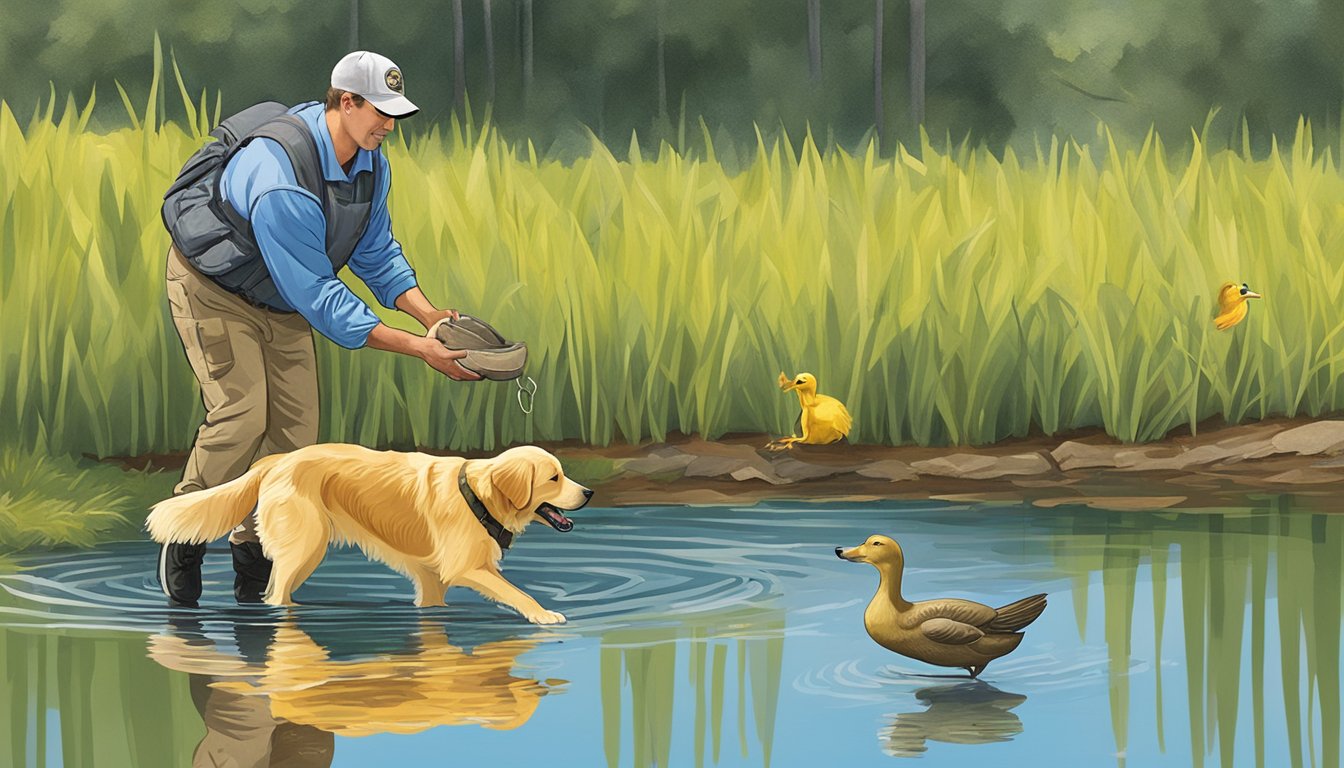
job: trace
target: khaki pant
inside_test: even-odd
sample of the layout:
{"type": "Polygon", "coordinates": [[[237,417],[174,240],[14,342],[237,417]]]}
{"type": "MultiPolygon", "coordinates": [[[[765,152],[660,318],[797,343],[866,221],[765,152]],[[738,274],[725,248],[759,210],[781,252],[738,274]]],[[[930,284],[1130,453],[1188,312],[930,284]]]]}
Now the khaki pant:
{"type": "MultiPolygon", "coordinates": [[[[241,476],[255,460],[267,455],[294,450],[317,442],[319,419],[319,397],[311,325],[298,313],[281,313],[255,307],[194,270],[174,245],[168,252],[166,277],[170,311],[188,360],[199,383],[206,416],[198,431],[181,480],[174,488],[175,495],[216,486],[241,476]]],[[[230,542],[256,541],[254,515],[230,535],[230,542]]]]}

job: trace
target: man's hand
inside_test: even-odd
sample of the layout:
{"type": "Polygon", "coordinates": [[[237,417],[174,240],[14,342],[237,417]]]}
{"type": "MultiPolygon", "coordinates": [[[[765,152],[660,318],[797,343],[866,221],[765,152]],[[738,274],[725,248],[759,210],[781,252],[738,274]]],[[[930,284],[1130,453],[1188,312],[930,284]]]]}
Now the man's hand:
{"type": "Polygon", "coordinates": [[[436,310],[432,313],[428,313],[423,319],[423,324],[427,331],[436,323],[441,320],[450,318],[454,320],[459,320],[460,316],[458,311],[454,309],[446,309],[444,310],[436,310]]]}
{"type": "Polygon", "coordinates": [[[454,380],[461,381],[479,380],[481,376],[461,366],[458,362],[468,353],[464,350],[450,350],[435,339],[425,339],[424,349],[421,356],[427,364],[436,370],[454,380]]]}
{"type": "Polygon", "coordinates": [[[407,290],[402,295],[398,297],[395,303],[398,309],[412,316],[428,330],[436,322],[445,318],[460,319],[458,311],[454,309],[439,309],[429,302],[418,286],[407,290]]]}
{"type": "Polygon", "coordinates": [[[456,351],[447,349],[436,339],[411,334],[380,323],[369,334],[366,341],[367,347],[418,357],[436,370],[454,380],[463,381],[479,380],[482,376],[462,367],[458,362],[466,355],[466,351],[456,351]]]}

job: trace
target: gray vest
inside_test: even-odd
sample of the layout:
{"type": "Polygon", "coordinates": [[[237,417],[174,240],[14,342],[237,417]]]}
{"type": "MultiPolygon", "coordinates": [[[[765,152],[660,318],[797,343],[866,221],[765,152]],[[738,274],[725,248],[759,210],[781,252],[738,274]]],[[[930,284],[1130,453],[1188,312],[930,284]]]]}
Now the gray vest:
{"type": "Polygon", "coordinates": [[[282,146],[294,169],[298,185],[321,200],[326,223],[325,249],[335,273],[345,266],[368,225],[379,165],[375,160],[373,173],[359,173],[354,182],[326,182],[315,138],[302,118],[284,113],[284,107],[273,102],[254,106],[232,117],[211,133],[221,140],[208,145],[190,159],[178,179],[165,196],[162,216],[176,246],[195,269],[250,303],[277,309],[284,303],[263,260],[251,226],[222,195],[221,180],[228,161],[254,138],[270,138],[282,146]],[[225,147],[236,136],[237,143],[225,147]]]}

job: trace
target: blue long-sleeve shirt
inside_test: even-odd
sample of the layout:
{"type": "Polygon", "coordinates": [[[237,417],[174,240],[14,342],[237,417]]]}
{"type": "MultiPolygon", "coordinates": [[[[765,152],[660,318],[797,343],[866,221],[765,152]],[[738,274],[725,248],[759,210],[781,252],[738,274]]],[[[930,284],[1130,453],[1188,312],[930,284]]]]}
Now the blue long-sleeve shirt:
{"type": "MultiPolygon", "coordinates": [[[[345,348],[363,347],[371,330],[379,323],[377,316],[337,278],[325,250],[326,224],[321,201],[299,185],[291,162],[279,143],[261,137],[251,142],[228,162],[220,182],[224,197],[251,225],[265,263],[283,301],[278,309],[299,311],[317,331],[345,348]]],[[[369,222],[349,261],[349,268],[369,287],[379,302],[392,309],[398,296],[417,285],[415,275],[392,233],[387,205],[390,175],[386,158],[378,151],[358,150],[348,175],[338,163],[321,102],[294,107],[291,112],[304,120],[316,139],[324,176],[328,181],[353,181],[359,173],[372,173],[376,162],[380,165],[372,202],[369,222]]]]}

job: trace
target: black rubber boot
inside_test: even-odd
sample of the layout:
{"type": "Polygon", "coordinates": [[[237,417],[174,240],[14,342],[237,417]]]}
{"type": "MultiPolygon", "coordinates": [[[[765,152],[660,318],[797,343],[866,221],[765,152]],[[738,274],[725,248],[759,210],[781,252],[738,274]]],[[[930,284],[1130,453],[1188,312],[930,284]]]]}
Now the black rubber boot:
{"type": "Polygon", "coordinates": [[[169,543],[162,546],[158,567],[158,576],[162,590],[173,606],[196,608],[202,591],[201,567],[206,550],[206,544],[169,543]]]}
{"type": "Polygon", "coordinates": [[[235,573],[234,592],[237,602],[241,604],[255,604],[263,602],[263,597],[268,586],[273,562],[265,557],[259,542],[230,543],[235,573]]]}

